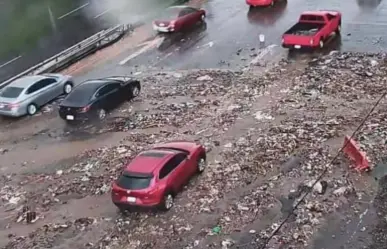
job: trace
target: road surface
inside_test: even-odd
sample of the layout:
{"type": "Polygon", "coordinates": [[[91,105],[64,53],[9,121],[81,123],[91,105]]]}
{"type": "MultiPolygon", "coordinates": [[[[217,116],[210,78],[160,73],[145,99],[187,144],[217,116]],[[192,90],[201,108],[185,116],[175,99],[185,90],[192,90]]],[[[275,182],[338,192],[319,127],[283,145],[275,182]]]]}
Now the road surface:
{"type": "MultiPolygon", "coordinates": [[[[56,116],[57,104],[60,100],[44,108],[42,114],[17,120],[1,119],[0,141],[3,183],[18,186],[15,182],[23,180],[35,195],[28,195],[32,200],[57,184],[65,189],[67,185],[73,187],[65,171],[71,169],[70,175],[79,177],[78,168],[97,167],[96,171],[105,173],[119,164],[116,157],[102,158],[109,149],[101,149],[123,143],[127,146],[136,145],[139,149],[148,146],[147,138],[154,142],[176,136],[186,136],[192,139],[200,137],[210,138],[214,136],[221,141],[223,147],[228,141],[216,132],[228,131],[227,136],[231,136],[234,144],[239,140],[240,134],[246,132],[253,122],[248,118],[239,120],[239,125],[229,127],[227,123],[235,108],[242,113],[237,104],[241,100],[250,100],[243,95],[257,90],[255,79],[271,80],[260,75],[246,81],[254,88],[238,88],[236,102],[227,95],[228,91],[218,85],[222,82],[230,86],[237,77],[221,73],[216,82],[208,88],[203,84],[186,89],[180,89],[185,96],[169,92],[168,85],[162,85],[159,90],[159,84],[168,84],[168,78],[177,85],[185,83],[177,80],[183,77],[176,72],[151,78],[148,82],[145,76],[144,96],[133,103],[126,104],[118,111],[112,114],[105,127],[85,127],[78,129],[69,128],[56,116]],[[200,105],[200,111],[187,113],[178,111],[192,103],[200,105]],[[89,164],[82,160],[86,157],[103,161],[103,169],[95,162],[89,164]],[[229,106],[231,114],[219,114],[221,107],[229,106]],[[220,123],[221,127],[210,131],[217,135],[209,134],[208,127],[220,123]],[[123,140],[132,128],[139,133],[123,140]],[[162,119],[162,133],[153,123],[162,119]],[[97,150],[85,156],[77,156],[89,149],[97,150]],[[206,99],[214,99],[210,106],[202,101],[206,99]],[[195,95],[199,93],[208,94],[207,98],[195,95]],[[173,127],[180,122],[188,126],[173,127]],[[153,114],[161,110],[164,114],[160,115],[153,114]],[[139,126],[133,128],[131,120],[139,126]],[[73,166],[80,161],[84,162],[80,165],[73,166]],[[213,118],[211,112],[217,113],[213,118]],[[221,93],[216,95],[215,90],[221,93]]],[[[258,43],[258,34],[264,34],[266,38],[265,46],[280,45],[280,35],[296,21],[302,10],[325,9],[335,9],[343,12],[343,26],[341,40],[335,42],[326,51],[333,49],[360,51],[378,51],[386,48],[385,17],[387,4],[383,1],[374,6],[361,6],[355,1],[309,1],[293,0],[266,10],[249,10],[243,1],[214,0],[206,2],[192,3],[207,10],[208,15],[205,27],[200,27],[192,32],[167,38],[154,34],[148,25],[138,28],[133,35],[77,63],[63,72],[73,75],[77,82],[92,78],[133,73],[141,77],[152,72],[207,68],[239,69],[245,68],[262,49],[258,43]]],[[[49,211],[41,211],[47,216],[29,227],[22,224],[14,224],[14,211],[2,206],[0,223],[5,229],[0,235],[3,241],[14,236],[10,234],[8,223],[12,223],[12,233],[26,234],[39,229],[45,221],[62,222],[91,215],[105,219],[106,231],[111,227],[111,220],[119,219],[113,206],[105,205],[110,201],[108,195],[85,197],[84,193],[96,190],[92,188],[72,192],[63,197],[61,192],[60,206],[54,199],[47,207],[49,211]]],[[[343,234],[343,239],[331,242],[326,238],[332,238],[334,231],[331,227],[339,227],[334,224],[328,227],[321,240],[316,240],[316,249],[329,248],[340,248],[354,233],[343,234]]],[[[202,236],[201,225],[207,228],[219,218],[217,214],[212,218],[207,215],[200,215],[201,220],[192,228],[192,234],[202,236]]],[[[131,229],[136,229],[135,223],[157,224],[157,218],[142,216],[130,219],[131,229]]],[[[216,207],[226,213],[227,207],[235,202],[234,197],[225,194],[216,207]]],[[[270,105],[271,98],[255,102],[268,109],[276,109],[270,105]]],[[[273,202],[274,208],[268,211],[268,217],[276,218],[278,202],[273,202]]],[[[184,194],[179,205],[185,204],[191,198],[192,191],[184,194]]],[[[62,248],[73,245],[71,239],[66,240],[66,234],[62,238],[62,248]]],[[[168,221],[176,221],[173,213],[158,218],[168,221]]],[[[96,240],[100,234],[96,233],[84,238],[90,241],[96,240]]],[[[281,85],[271,90],[278,95],[285,94],[280,91],[281,85]]],[[[248,190],[252,191],[258,182],[250,182],[248,190]]],[[[342,229],[356,230],[358,222],[353,225],[342,229]]],[[[297,64],[287,68],[288,72],[299,68],[297,64]]],[[[123,160],[136,151],[132,147],[123,160]]],[[[214,193],[204,187],[200,191],[214,193]]],[[[180,215],[184,213],[184,209],[175,211],[180,215]]],[[[215,149],[214,155],[220,155],[219,149],[215,149]]],[[[47,208],[42,203],[38,203],[39,208],[47,208]]],[[[215,178],[215,174],[205,179],[209,180],[215,178]]],[[[251,234],[242,230],[241,235],[251,234]]],[[[16,191],[12,189],[2,189],[9,192],[16,191]]],[[[349,244],[356,245],[356,239],[349,244]]],[[[186,232],[191,228],[181,228],[186,232]]],[[[242,148],[239,153],[248,151],[242,148]]],[[[112,150],[122,151],[121,147],[112,150]]],[[[194,74],[189,80],[196,79],[194,74]]],[[[241,242],[247,237],[241,236],[241,242]]],[[[180,246],[183,242],[174,242],[180,246]]],[[[232,210],[227,214],[232,217],[232,210]]],[[[264,225],[271,224],[265,220],[264,225]]],[[[110,178],[102,181],[110,182],[110,178]]],[[[57,248],[61,248],[57,240],[57,248]]]]}
{"type": "Polygon", "coordinates": [[[296,0],[280,2],[271,8],[257,9],[249,9],[244,1],[209,0],[211,1],[192,1],[189,5],[204,8],[207,12],[206,24],[200,26],[185,34],[157,35],[152,31],[150,26],[142,27],[141,35],[148,43],[140,47],[128,49],[122,48],[119,54],[108,58],[108,62],[104,64],[104,57],[98,60],[99,66],[91,70],[90,66],[86,72],[71,72],[82,75],[81,79],[99,77],[108,74],[127,74],[131,72],[156,71],[161,68],[165,70],[179,70],[205,68],[241,68],[257,54],[261,48],[273,44],[280,45],[282,33],[296,22],[301,12],[305,10],[332,9],[340,11],[343,15],[342,30],[342,35],[335,38],[332,42],[327,44],[323,52],[328,52],[332,50],[370,52],[380,51],[387,48],[387,36],[384,31],[387,27],[387,22],[384,17],[387,10],[387,2],[375,0],[371,1],[339,1],[296,0]],[[259,43],[259,34],[265,35],[265,41],[263,45],[259,43]]]}

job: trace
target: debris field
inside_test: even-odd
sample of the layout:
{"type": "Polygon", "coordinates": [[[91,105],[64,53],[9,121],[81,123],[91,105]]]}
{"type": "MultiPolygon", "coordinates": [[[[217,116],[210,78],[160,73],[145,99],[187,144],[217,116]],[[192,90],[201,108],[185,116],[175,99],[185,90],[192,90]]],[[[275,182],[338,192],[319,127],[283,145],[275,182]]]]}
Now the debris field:
{"type": "MultiPolygon", "coordinates": [[[[59,161],[54,170],[47,173],[1,174],[0,204],[1,249],[43,248],[91,248],[95,249],[136,248],[261,248],[310,248],[321,229],[329,223],[328,218],[348,205],[356,212],[359,203],[384,192],[375,187],[367,173],[358,173],[351,167],[352,163],[343,154],[331,163],[344,141],[344,137],[351,134],[361,123],[386,88],[386,56],[382,54],[369,54],[332,52],[328,55],[308,61],[283,60],[259,74],[252,68],[248,71],[204,70],[159,73],[142,77],[143,91],[140,98],[123,106],[101,125],[94,129],[83,127],[97,135],[122,132],[122,139],[114,145],[81,152],[72,160],[59,161]],[[156,143],[174,140],[198,141],[206,147],[208,164],[205,173],[194,179],[177,198],[174,206],[169,212],[143,211],[120,214],[110,200],[110,185],[128,161],[141,151],[156,143]],[[281,229],[273,234],[282,223],[281,229]]],[[[383,159],[387,146],[386,101],[382,100],[355,137],[369,157],[372,168],[383,159]]],[[[375,227],[366,229],[373,232],[369,244],[370,248],[381,248],[387,241],[385,237],[386,219],[375,227]]],[[[383,208],[383,197],[374,202],[379,216],[385,217],[387,213],[383,208]]],[[[8,151],[2,150],[1,157],[5,157],[8,151]]]]}

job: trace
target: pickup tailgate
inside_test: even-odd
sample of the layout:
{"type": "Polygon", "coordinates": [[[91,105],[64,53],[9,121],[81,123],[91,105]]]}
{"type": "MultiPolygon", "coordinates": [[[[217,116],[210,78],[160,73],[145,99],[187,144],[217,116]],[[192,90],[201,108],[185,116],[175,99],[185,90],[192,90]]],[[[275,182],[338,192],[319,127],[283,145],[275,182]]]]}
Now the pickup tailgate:
{"type": "Polygon", "coordinates": [[[304,36],[289,34],[284,34],[283,37],[282,44],[285,46],[294,46],[298,45],[303,46],[309,46],[313,45],[313,36],[304,36]]]}

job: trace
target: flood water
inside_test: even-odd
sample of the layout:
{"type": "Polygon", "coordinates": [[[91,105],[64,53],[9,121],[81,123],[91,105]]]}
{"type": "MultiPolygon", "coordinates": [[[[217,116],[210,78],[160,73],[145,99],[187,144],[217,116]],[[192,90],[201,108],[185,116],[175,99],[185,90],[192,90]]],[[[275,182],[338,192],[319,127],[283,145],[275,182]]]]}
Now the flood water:
{"type": "Polygon", "coordinates": [[[152,14],[170,5],[178,3],[182,1],[168,0],[163,1],[151,0],[147,0],[143,1],[139,0],[1,0],[0,5],[0,55],[0,82],[9,78],[36,64],[41,61],[50,57],[92,35],[103,29],[108,28],[120,23],[128,24],[141,22],[152,16],[152,14]]]}

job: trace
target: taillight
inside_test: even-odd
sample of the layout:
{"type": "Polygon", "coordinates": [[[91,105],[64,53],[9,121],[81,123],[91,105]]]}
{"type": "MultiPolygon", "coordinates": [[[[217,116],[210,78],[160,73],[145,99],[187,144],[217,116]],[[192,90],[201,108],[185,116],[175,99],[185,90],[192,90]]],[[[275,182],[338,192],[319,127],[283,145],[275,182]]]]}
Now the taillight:
{"type": "Polygon", "coordinates": [[[89,105],[87,106],[86,106],[80,109],[79,111],[80,113],[84,113],[89,111],[91,106],[89,105]]]}

